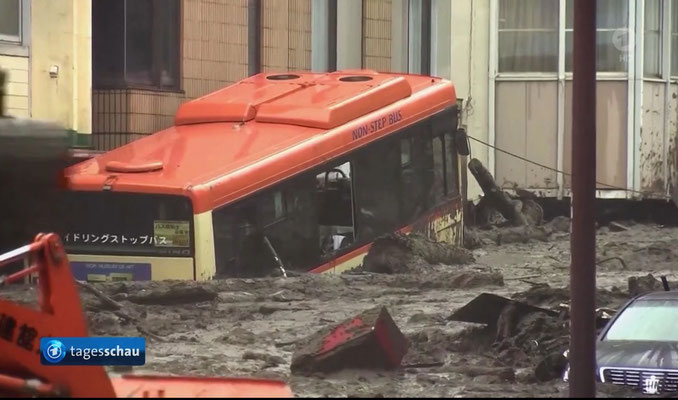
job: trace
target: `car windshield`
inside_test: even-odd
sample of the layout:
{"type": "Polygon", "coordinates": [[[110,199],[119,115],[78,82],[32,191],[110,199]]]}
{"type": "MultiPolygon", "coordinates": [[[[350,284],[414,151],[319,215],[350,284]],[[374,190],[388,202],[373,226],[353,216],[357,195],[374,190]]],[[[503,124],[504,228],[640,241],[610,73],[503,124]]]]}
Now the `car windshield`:
{"type": "Polygon", "coordinates": [[[623,311],[608,331],[604,340],[613,341],[673,341],[678,342],[678,329],[676,329],[674,321],[678,321],[678,299],[674,300],[642,300],[636,301],[623,311]]]}

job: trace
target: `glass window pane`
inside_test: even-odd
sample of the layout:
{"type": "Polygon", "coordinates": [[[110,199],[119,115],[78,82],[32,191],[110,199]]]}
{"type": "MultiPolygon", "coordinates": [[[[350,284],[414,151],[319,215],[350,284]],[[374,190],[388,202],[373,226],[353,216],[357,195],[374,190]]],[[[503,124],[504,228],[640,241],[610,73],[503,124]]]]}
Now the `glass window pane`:
{"type": "Polygon", "coordinates": [[[599,31],[597,34],[597,44],[596,51],[597,65],[596,67],[599,72],[625,72],[629,57],[628,32],[612,31],[599,31]]]}
{"type": "Polygon", "coordinates": [[[123,74],[124,70],[124,53],[125,49],[124,32],[124,1],[93,0],[92,5],[92,70],[93,84],[95,88],[107,88],[124,86],[123,74]]]}
{"type": "Polygon", "coordinates": [[[672,35],[671,40],[671,75],[674,76],[678,76],[678,35],[672,35]]]}
{"type": "Polygon", "coordinates": [[[646,0],[644,13],[645,17],[644,26],[644,76],[649,77],[661,77],[661,72],[662,55],[661,46],[661,0],[646,0]]]}
{"type": "Polygon", "coordinates": [[[444,161],[444,149],[441,135],[433,138],[432,146],[433,154],[433,186],[430,191],[432,204],[437,205],[443,200],[445,194],[444,161]]]}
{"type": "Polygon", "coordinates": [[[611,29],[626,28],[628,25],[628,0],[597,0],[596,21],[597,19],[597,29],[611,29]]]}
{"type": "Polygon", "coordinates": [[[126,79],[128,83],[133,83],[146,85],[150,85],[154,82],[152,78],[153,64],[153,4],[152,0],[135,0],[133,1],[127,1],[126,19],[127,24],[126,47],[126,79]]]}
{"type": "Polygon", "coordinates": [[[668,343],[678,341],[678,331],[674,326],[666,321],[675,321],[678,317],[678,302],[671,300],[638,300],[622,312],[606,334],[605,341],[651,341],[668,343]]]}
{"type": "Polygon", "coordinates": [[[172,1],[168,2],[163,0],[162,7],[156,8],[158,25],[157,24],[159,53],[160,63],[159,67],[160,75],[159,79],[161,87],[171,87],[177,85],[178,69],[178,52],[179,32],[178,1],[172,1]]]}
{"type": "MultiPolygon", "coordinates": [[[[597,14],[596,16],[598,29],[610,29],[623,28],[628,26],[628,0],[597,0],[597,14]]],[[[574,11],[574,5],[573,0],[567,0],[566,5],[566,29],[573,29],[574,11]]]]}
{"type": "Polygon", "coordinates": [[[557,72],[558,20],[558,0],[501,0],[500,4],[499,29],[499,72],[557,72]]]}
{"type": "MultiPolygon", "coordinates": [[[[628,43],[625,38],[629,37],[627,33],[620,33],[617,31],[597,31],[596,66],[597,72],[625,72],[627,68],[629,54],[628,43]]],[[[565,67],[566,71],[572,72],[573,46],[573,31],[566,32],[565,67]]]]}
{"type": "Polygon", "coordinates": [[[454,136],[451,132],[447,132],[444,137],[445,153],[446,161],[445,159],[446,191],[446,196],[455,196],[459,194],[458,181],[458,163],[457,154],[454,143],[454,136]]]}
{"type": "Polygon", "coordinates": [[[499,32],[499,72],[556,72],[558,60],[558,35],[555,30],[551,32],[499,32]]]}
{"type": "Polygon", "coordinates": [[[20,0],[2,0],[0,3],[0,40],[17,41],[21,41],[21,9],[20,0]]]}
{"type": "Polygon", "coordinates": [[[558,17],[559,9],[558,0],[501,0],[500,4],[499,29],[553,29],[558,27],[558,17]]]}

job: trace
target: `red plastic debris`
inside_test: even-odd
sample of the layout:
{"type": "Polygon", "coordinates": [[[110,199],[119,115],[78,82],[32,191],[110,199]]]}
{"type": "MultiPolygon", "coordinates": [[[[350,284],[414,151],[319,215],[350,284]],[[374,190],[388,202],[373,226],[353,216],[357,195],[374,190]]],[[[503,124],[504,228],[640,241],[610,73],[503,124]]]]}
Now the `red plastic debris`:
{"type": "Polygon", "coordinates": [[[393,369],[399,366],[409,347],[407,339],[398,328],[385,307],[378,307],[366,311],[329,328],[324,329],[309,337],[300,344],[294,354],[292,360],[291,369],[293,373],[328,372],[346,368],[381,369],[393,369]]]}

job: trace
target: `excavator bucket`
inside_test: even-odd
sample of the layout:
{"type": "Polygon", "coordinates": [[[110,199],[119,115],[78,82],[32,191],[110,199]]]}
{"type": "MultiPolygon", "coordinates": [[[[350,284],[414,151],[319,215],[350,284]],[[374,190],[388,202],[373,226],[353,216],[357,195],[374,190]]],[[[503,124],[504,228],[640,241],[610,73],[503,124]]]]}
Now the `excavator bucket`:
{"type": "Polygon", "coordinates": [[[0,298],[0,397],[11,396],[22,397],[45,396],[76,397],[287,397],[294,397],[290,389],[283,381],[208,377],[146,376],[128,375],[109,377],[103,366],[69,366],[41,365],[39,341],[43,337],[87,337],[86,323],[67,257],[59,237],[54,234],[39,234],[33,243],[0,256],[0,286],[38,275],[39,295],[37,309],[0,298]],[[3,267],[12,266],[27,260],[28,267],[7,275],[2,275],[3,267]]]}

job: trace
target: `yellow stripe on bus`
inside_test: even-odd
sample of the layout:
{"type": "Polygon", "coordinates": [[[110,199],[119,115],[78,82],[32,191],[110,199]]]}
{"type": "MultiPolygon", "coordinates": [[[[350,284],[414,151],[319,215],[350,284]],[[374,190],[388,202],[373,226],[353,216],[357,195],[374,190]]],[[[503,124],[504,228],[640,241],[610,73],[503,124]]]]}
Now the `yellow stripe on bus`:
{"type": "Polygon", "coordinates": [[[212,279],[216,273],[216,268],[215,249],[212,211],[208,211],[194,216],[195,250],[196,280],[200,281],[212,279]]]}
{"type": "Polygon", "coordinates": [[[68,257],[71,262],[113,263],[123,263],[134,264],[151,263],[151,280],[193,280],[194,276],[193,271],[193,258],[165,257],[131,256],[107,255],[95,255],[69,254],[68,257]]]}

